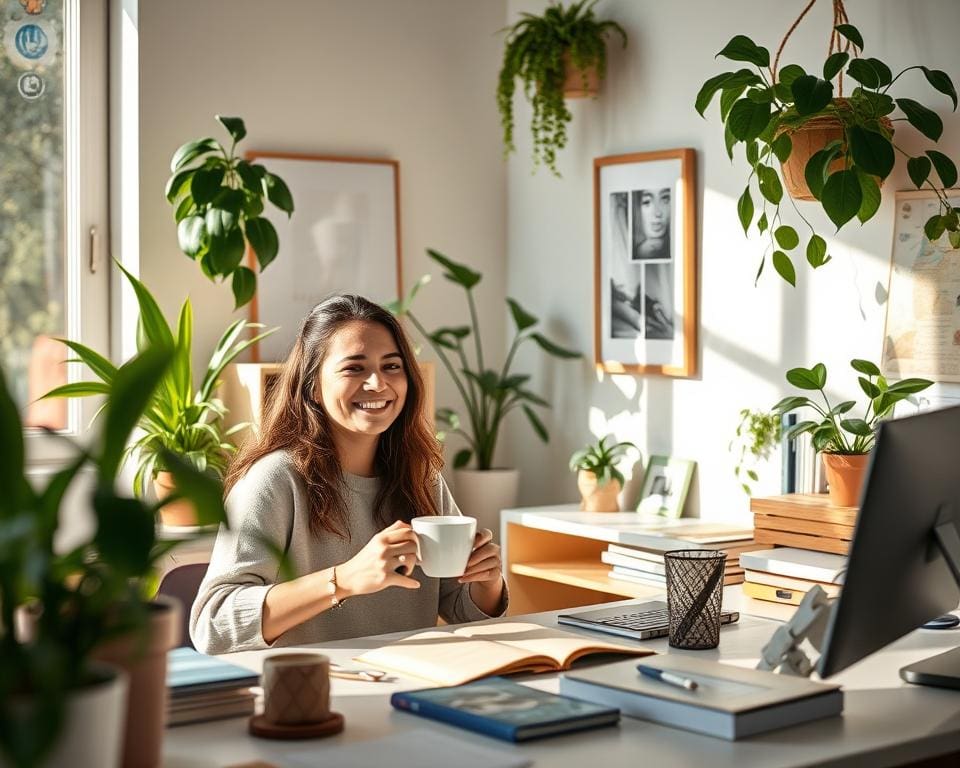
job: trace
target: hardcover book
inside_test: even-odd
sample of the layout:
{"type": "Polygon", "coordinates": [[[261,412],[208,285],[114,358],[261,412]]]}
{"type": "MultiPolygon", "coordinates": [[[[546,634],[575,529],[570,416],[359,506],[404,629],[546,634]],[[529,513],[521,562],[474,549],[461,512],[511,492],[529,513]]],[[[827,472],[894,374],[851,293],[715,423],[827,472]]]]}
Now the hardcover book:
{"type": "Polygon", "coordinates": [[[619,709],[560,696],[513,682],[501,677],[492,677],[453,687],[446,687],[394,693],[391,697],[391,703],[395,708],[458,726],[500,739],[516,742],[562,733],[615,724],[619,721],[619,709]]]}
{"type": "Polygon", "coordinates": [[[454,630],[431,630],[413,635],[386,646],[366,652],[354,659],[370,666],[391,671],[406,676],[415,676],[443,686],[458,685],[487,676],[529,672],[544,672],[568,669],[573,662],[586,655],[597,654],[649,655],[654,652],[637,645],[632,646],[596,640],[536,624],[511,622],[503,623],[467,625],[454,630]]]}
{"type": "Polygon", "coordinates": [[[626,715],[729,740],[733,740],[841,713],[843,709],[843,693],[838,685],[815,682],[804,678],[740,667],[680,654],[666,654],[643,659],[643,665],[696,681],[697,689],[689,690],[640,675],[635,661],[620,662],[561,675],[560,693],[600,704],[617,707],[626,715]]]}
{"type": "Polygon", "coordinates": [[[167,686],[172,700],[201,693],[260,685],[260,675],[251,670],[212,656],[208,656],[188,647],[179,647],[168,652],[167,686]]]}
{"type": "Polygon", "coordinates": [[[747,570],[756,570],[791,577],[842,585],[847,565],[847,558],[841,555],[817,551],[786,547],[742,553],[740,557],[740,565],[747,570]]]}

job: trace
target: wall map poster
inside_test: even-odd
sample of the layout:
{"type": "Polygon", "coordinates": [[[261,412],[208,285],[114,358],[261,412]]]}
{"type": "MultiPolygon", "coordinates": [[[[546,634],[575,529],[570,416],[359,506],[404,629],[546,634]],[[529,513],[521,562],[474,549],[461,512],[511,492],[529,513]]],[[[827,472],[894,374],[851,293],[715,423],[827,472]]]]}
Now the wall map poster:
{"type": "MultiPolygon", "coordinates": [[[[932,244],[924,235],[923,226],[929,217],[940,212],[938,199],[934,194],[923,192],[897,192],[897,198],[882,361],[882,370],[889,378],[923,377],[942,382],[960,382],[960,250],[953,248],[945,236],[932,244]]],[[[950,190],[950,205],[960,206],[960,190],[950,190]]]]}

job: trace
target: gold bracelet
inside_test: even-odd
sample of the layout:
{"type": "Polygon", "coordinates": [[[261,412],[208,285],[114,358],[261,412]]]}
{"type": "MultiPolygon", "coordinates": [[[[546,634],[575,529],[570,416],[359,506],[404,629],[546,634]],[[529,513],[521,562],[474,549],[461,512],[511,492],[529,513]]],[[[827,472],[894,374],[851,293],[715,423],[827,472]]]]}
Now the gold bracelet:
{"type": "Polygon", "coordinates": [[[342,608],[345,600],[338,599],[336,595],[337,587],[336,566],[333,566],[331,570],[331,576],[328,583],[330,596],[331,596],[331,608],[342,608]]]}

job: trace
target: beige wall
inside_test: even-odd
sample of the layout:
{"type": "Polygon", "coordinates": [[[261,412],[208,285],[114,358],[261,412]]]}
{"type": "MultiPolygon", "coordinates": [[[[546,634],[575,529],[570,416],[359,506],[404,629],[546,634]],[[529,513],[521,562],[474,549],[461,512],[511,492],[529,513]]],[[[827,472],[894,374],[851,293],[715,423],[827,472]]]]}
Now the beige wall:
{"type": "MultiPolygon", "coordinates": [[[[141,82],[141,275],[172,319],[187,292],[193,301],[197,327],[195,365],[205,365],[216,339],[231,320],[232,298],[228,285],[213,286],[177,248],[175,225],[163,192],[172,153],[183,141],[208,134],[224,138],[214,114],[242,115],[250,132],[242,147],[261,150],[391,158],[400,161],[403,280],[408,286],[432,267],[423,250],[429,246],[470,264],[485,276],[477,291],[486,344],[494,357],[503,355],[505,310],[506,166],[501,157],[494,93],[501,49],[496,31],[503,26],[506,0],[288,0],[268,3],[261,0],[140,0],[139,19],[141,82]]],[[[468,321],[466,306],[452,284],[436,279],[418,298],[419,315],[428,327],[468,321]]],[[[452,404],[456,397],[452,385],[441,378],[437,401],[452,404]]]]}
{"type": "MultiPolygon", "coordinates": [[[[725,153],[716,102],[704,121],[693,109],[694,96],[705,79],[729,67],[713,57],[735,33],[746,34],[773,51],[804,4],[731,0],[715,3],[698,0],[604,0],[597,5],[598,15],[620,21],[630,36],[628,49],[612,48],[608,83],[599,100],[573,104],[574,122],[560,160],[561,181],[543,172],[530,176],[528,130],[517,130],[519,154],[510,163],[508,186],[508,293],[540,309],[556,331],[592,357],[593,301],[592,160],[598,156],[689,146],[697,150],[700,278],[700,375],[692,380],[623,376],[598,380],[590,365],[558,363],[529,348],[519,362],[537,373],[537,385],[556,405],[548,421],[553,440],[545,450],[521,418],[512,422],[507,433],[512,461],[522,470],[522,504],[576,499],[575,478],[565,470],[570,453],[593,436],[613,432],[640,445],[644,455],[665,454],[697,460],[698,468],[691,491],[692,511],[713,518],[747,515],[748,502],[733,476],[734,461],[727,449],[743,407],[769,407],[789,390],[782,376],[788,368],[823,361],[830,371],[829,390],[853,398],[863,397],[848,363],[852,357],[880,358],[893,221],[893,191],[911,186],[902,167],[884,186],[882,206],[876,218],[861,228],[855,221],[834,237],[832,224],[810,204],[800,204],[827,240],[835,260],[816,273],[799,268],[798,288],[790,289],[769,268],[756,288],[753,279],[765,243],[755,237],[745,240],[736,216],[736,202],[747,179],[742,153],[732,166],[725,153]]],[[[896,70],[915,63],[944,70],[960,82],[960,52],[955,39],[960,23],[960,4],[952,0],[861,0],[846,7],[866,40],[865,55],[882,58],[896,70]]],[[[818,3],[788,43],[782,62],[819,68],[828,43],[831,3],[818,3]]],[[[941,149],[956,158],[960,155],[960,117],[950,111],[949,100],[931,90],[919,72],[910,72],[897,85],[897,95],[915,98],[937,110],[946,124],[941,149]]],[[[541,11],[543,0],[509,0],[508,22],[524,11],[541,11]]],[[[779,465],[765,469],[761,492],[779,492],[779,465]]],[[[928,145],[915,137],[903,141],[914,151],[928,145]]],[[[518,102],[520,120],[526,121],[530,109],[518,102]]]]}

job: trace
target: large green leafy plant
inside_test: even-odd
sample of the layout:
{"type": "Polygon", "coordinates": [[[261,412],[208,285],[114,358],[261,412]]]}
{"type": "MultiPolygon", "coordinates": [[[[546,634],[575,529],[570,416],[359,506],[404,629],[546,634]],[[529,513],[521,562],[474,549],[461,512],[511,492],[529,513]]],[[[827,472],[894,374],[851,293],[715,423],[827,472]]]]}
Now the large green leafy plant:
{"type": "MultiPolygon", "coordinates": [[[[151,346],[173,349],[173,359],[138,421],[138,426],[143,433],[127,450],[137,458],[138,466],[134,481],[135,494],[142,497],[147,482],[153,479],[159,471],[170,471],[169,456],[176,456],[200,471],[222,479],[234,447],[225,438],[248,425],[240,424],[226,431],[221,428],[226,409],[214,394],[224,368],[248,347],[277,330],[273,329],[246,339],[248,329],[256,329],[264,326],[239,319],[230,324],[216,345],[198,389],[194,389],[192,367],[193,314],[190,299],[185,300],[181,308],[176,329],[168,325],[156,301],[145,285],[120,266],[134,289],[140,309],[138,348],[142,351],[151,346]]],[[[116,366],[97,352],[77,342],[61,339],[100,380],[71,383],[54,389],[43,397],[84,397],[108,393],[117,374],[116,366]]]]}
{"type": "Polygon", "coordinates": [[[507,29],[506,45],[497,87],[497,101],[502,123],[505,151],[509,153],[515,149],[513,138],[514,123],[513,100],[518,77],[523,84],[523,92],[532,105],[533,160],[536,165],[542,162],[557,176],[556,153],[565,146],[567,125],[572,116],[565,103],[563,90],[566,77],[566,61],[580,73],[586,83],[588,69],[595,67],[599,78],[603,80],[606,70],[606,36],[614,30],[621,36],[625,48],[627,41],[626,33],[620,25],[610,20],[598,21],[592,9],[598,0],[580,0],[565,8],[560,4],[548,7],[541,16],[523,12],[520,21],[507,29]]]}
{"type": "Polygon", "coordinates": [[[279,250],[278,235],[273,225],[263,215],[265,199],[289,215],[294,211],[293,199],[285,182],[260,164],[248,162],[237,155],[236,145],[247,135],[242,118],[218,116],[218,120],[232,136],[229,150],[212,137],[191,141],[180,147],[171,160],[171,175],[166,186],[166,197],[174,207],[179,246],[187,256],[198,261],[204,274],[212,280],[231,278],[236,307],[243,306],[253,298],[256,290],[256,275],[250,268],[241,265],[247,244],[256,256],[261,272],[273,261],[279,250]]]}
{"type": "Polygon", "coordinates": [[[454,409],[447,407],[437,409],[436,420],[443,430],[463,437],[470,446],[457,452],[453,461],[456,468],[465,467],[474,456],[479,470],[491,469],[496,445],[503,419],[513,410],[520,408],[541,440],[548,442],[548,432],[533,407],[550,407],[546,400],[526,388],[530,375],[510,373],[519,346],[531,340],[548,354],[565,359],[581,358],[580,353],[559,346],[534,329],[540,321],[524,310],[515,300],[508,298],[507,303],[515,325],[515,332],[503,366],[498,370],[487,366],[483,353],[473,288],[482,280],[482,275],[466,266],[453,261],[434,250],[428,249],[427,254],[444,269],[444,277],[463,288],[465,292],[471,321],[469,326],[442,327],[429,332],[411,311],[412,302],[419,288],[429,281],[429,276],[422,277],[406,297],[387,306],[396,316],[406,316],[429,343],[450,375],[463,401],[467,416],[466,424],[454,409]],[[473,360],[470,359],[469,346],[473,348],[473,360]]]}
{"type": "MultiPolygon", "coordinates": [[[[773,266],[783,279],[794,286],[796,279],[795,261],[803,253],[810,266],[818,269],[830,260],[824,238],[816,232],[797,207],[796,213],[809,232],[805,238],[781,217],[784,189],[774,161],[786,162],[793,150],[792,133],[811,121],[829,117],[838,121],[843,136],[811,154],[803,173],[810,191],[838,229],[856,217],[862,224],[874,216],[880,204],[880,182],[894,170],[898,154],[906,159],[909,177],[917,188],[927,187],[939,198],[940,210],[925,223],[925,235],[933,242],[946,233],[953,247],[960,247],[960,219],[944,191],[958,182],[957,168],[950,158],[933,148],[914,155],[903,147],[893,126],[907,123],[932,142],[940,140],[944,122],[933,110],[910,98],[895,98],[890,91],[901,77],[912,70],[920,71],[933,89],[949,98],[955,111],[958,103],[957,91],[947,73],[920,65],[908,67],[896,74],[882,60],[863,56],[864,40],[856,27],[840,22],[832,31],[830,52],[819,71],[809,73],[794,63],[778,69],[779,52],[771,67],[770,51],[743,35],[737,35],[716,55],[754,67],[723,72],[705,81],[696,98],[696,109],[702,116],[718,92],[728,154],[733,161],[735,147],[743,144],[750,174],[737,206],[740,222],[747,235],[752,227],[769,237],[773,266]],[[847,98],[835,98],[834,80],[842,87],[844,77],[857,84],[847,98]]],[[[757,273],[758,280],[767,260],[764,254],[757,273]]]]}
{"type": "Polygon", "coordinates": [[[859,374],[858,383],[868,399],[864,416],[860,418],[846,416],[856,405],[855,401],[844,401],[832,406],[826,393],[827,369],[821,362],[810,368],[793,368],[786,373],[787,382],[800,389],[819,392],[823,405],[805,396],[791,396],[783,399],[774,406],[773,411],[780,414],[806,407],[814,411],[815,419],[801,421],[789,429],[785,435],[789,440],[805,433],[810,433],[815,451],[842,454],[866,454],[872,449],[880,421],[893,415],[894,406],[899,402],[928,388],[934,382],[920,378],[908,378],[889,384],[875,363],[855,358],[850,365],[859,374]]]}
{"type": "MultiPolygon", "coordinates": [[[[175,544],[157,541],[154,530],[157,507],[116,493],[117,476],[131,432],[145,413],[176,355],[171,347],[152,347],[116,370],[107,391],[101,432],[88,450],[75,446],[72,457],[43,487],[34,487],[26,477],[22,423],[1,369],[0,374],[0,579],[0,750],[13,767],[38,766],[54,745],[63,725],[67,696],[93,679],[89,663],[92,650],[104,640],[145,627],[148,614],[147,597],[141,587],[161,557],[175,544]],[[54,549],[65,494],[85,469],[94,470],[93,491],[83,499],[93,512],[93,533],[66,553],[54,549]],[[40,608],[33,638],[25,640],[14,630],[18,607],[32,604],[40,608]]],[[[181,495],[191,499],[203,524],[226,522],[221,483],[173,457],[168,458],[181,495]]]]}

